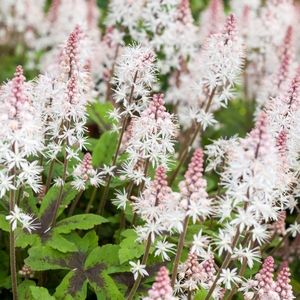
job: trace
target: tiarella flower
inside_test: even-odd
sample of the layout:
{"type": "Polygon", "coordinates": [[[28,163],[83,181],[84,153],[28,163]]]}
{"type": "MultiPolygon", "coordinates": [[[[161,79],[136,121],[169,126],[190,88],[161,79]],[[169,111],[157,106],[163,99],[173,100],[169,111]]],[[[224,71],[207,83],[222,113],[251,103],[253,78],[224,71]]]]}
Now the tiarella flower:
{"type": "Polygon", "coordinates": [[[115,196],[116,198],[112,200],[112,202],[118,209],[122,208],[121,209],[125,210],[128,200],[128,194],[124,188],[123,190],[116,191],[115,196]]]}
{"type": "Polygon", "coordinates": [[[243,259],[246,259],[247,265],[248,265],[250,269],[252,269],[254,265],[254,262],[260,262],[260,256],[261,256],[259,251],[258,248],[251,249],[250,245],[247,246],[247,247],[240,245],[239,246],[239,247],[234,249],[233,252],[233,258],[238,258],[242,263],[243,259]]]}
{"type": "Polygon", "coordinates": [[[191,291],[195,291],[199,288],[199,284],[205,275],[205,274],[198,261],[198,256],[194,253],[190,252],[188,257],[185,263],[179,265],[178,272],[178,279],[183,290],[191,291]]]}
{"type": "Polygon", "coordinates": [[[291,234],[293,238],[294,237],[295,238],[299,233],[300,235],[300,223],[299,225],[296,221],[295,223],[290,225],[286,232],[291,234]]]}
{"type": "Polygon", "coordinates": [[[288,190],[285,172],[279,163],[278,154],[276,146],[267,126],[267,116],[263,112],[258,118],[256,126],[245,139],[241,140],[231,152],[228,161],[228,165],[222,174],[222,182],[227,190],[226,194],[232,199],[231,205],[238,214],[229,222],[234,226],[238,225],[241,231],[252,228],[260,229],[261,223],[277,219],[278,210],[285,205],[283,194],[288,190]],[[247,201],[246,205],[241,201],[247,201]]]}
{"type": "Polygon", "coordinates": [[[223,2],[219,0],[212,0],[209,5],[206,9],[202,14],[201,21],[201,39],[206,40],[210,35],[218,33],[222,28],[225,19],[224,8],[223,2]]]}
{"type": "Polygon", "coordinates": [[[279,213],[276,222],[275,222],[270,225],[270,229],[273,234],[278,234],[284,236],[286,233],[285,225],[286,217],[286,211],[283,211],[279,213]]]}
{"type": "Polygon", "coordinates": [[[202,256],[206,251],[205,248],[206,250],[210,241],[209,237],[205,236],[203,236],[202,232],[202,228],[198,233],[198,234],[193,235],[193,241],[191,251],[196,253],[198,256],[202,256]]]}
{"type": "Polygon", "coordinates": [[[16,188],[14,184],[13,183],[13,177],[15,176],[9,176],[5,170],[0,170],[0,198],[2,198],[6,193],[7,192],[11,190],[15,190],[16,188]]]}
{"type": "Polygon", "coordinates": [[[42,168],[38,166],[38,162],[28,162],[29,156],[40,154],[43,149],[43,133],[42,118],[40,113],[35,106],[33,99],[32,92],[33,86],[32,82],[26,82],[23,73],[22,67],[18,66],[14,75],[14,78],[5,85],[0,88],[0,106],[1,110],[0,117],[0,136],[1,140],[0,145],[0,161],[4,169],[1,173],[5,177],[2,184],[1,192],[2,196],[9,188],[29,185],[37,193],[40,186],[40,175],[42,168]],[[8,176],[9,171],[12,175],[8,176]]]}
{"type": "Polygon", "coordinates": [[[31,44],[41,32],[43,22],[45,1],[39,1],[29,0],[25,2],[19,1],[8,1],[0,3],[1,32],[0,39],[0,44],[5,45],[15,46],[20,42],[26,45],[31,46],[31,44]]]}
{"type": "Polygon", "coordinates": [[[262,300],[263,299],[267,299],[267,297],[271,297],[269,298],[276,296],[273,294],[276,294],[275,289],[275,283],[273,279],[274,265],[274,261],[273,257],[269,256],[264,260],[262,268],[259,272],[260,273],[256,274],[255,278],[258,282],[258,293],[262,300]]]}
{"type": "Polygon", "coordinates": [[[155,282],[153,284],[151,288],[148,292],[148,296],[142,299],[145,300],[174,300],[177,298],[173,297],[173,290],[170,284],[170,281],[168,269],[165,267],[161,267],[157,274],[155,278],[155,282]]]}
{"type": "Polygon", "coordinates": [[[236,285],[242,281],[242,280],[237,274],[237,270],[236,268],[232,269],[226,268],[228,269],[222,269],[219,280],[218,281],[219,284],[224,284],[225,288],[227,289],[231,289],[232,287],[232,285],[236,285]]]}
{"type": "Polygon", "coordinates": [[[139,259],[136,263],[131,261],[128,263],[131,265],[131,269],[130,269],[134,276],[135,281],[140,274],[142,277],[147,276],[149,275],[145,268],[146,266],[142,264],[141,265],[139,259]]]}
{"type": "Polygon", "coordinates": [[[95,170],[92,165],[92,157],[90,153],[86,153],[81,163],[77,166],[75,168],[73,172],[74,182],[73,180],[72,184],[75,188],[79,190],[83,190],[86,188],[87,184],[88,183],[93,186],[98,187],[102,182],[101,178],[100,173],[95,170]]]}
{"type": "Polygon", "coordinates": [[[217,122],[214,118],[214,115],[211,113],[207,113],[203,110],[200,110],[197,115],[197,117],[196,119],[198,123],[200,123],[204,131],[207,127],[217,124],[217,122]]]}
{"type": "Polygon", "coordinates": [[[6,216],[6,219],[11,223],[12,231],[14,231],[17,227],[18,224],[19,222],[22,227],[22,228],[28,230],[29,234],[30,233],[35,230],[39,227],[39,225],[34,218],[30,215],[25,214],[16,204],[14,207],[14,210],[10,212],[10,215],[6,216]]]}
{"type": "Polygon", "coordinates": [[[174,78],[171,77],[170,83],[170,87],[167,94],[167,101],[178,105],[179,122],[183,124],[185,128],[189,128],[194,120],[191,116],[187,117],[186,109],[191,108],[195,116],[199,116],[196,119],[205,126],[215,123],[211,113],[221,107],[227,106],[227,103],[233,96],[231,91],[239,76],[244,58],[244,49],[242,41],[236,30],[236,19],[234,15],[230,15],[225,23],[224,29],[208,36],[201,48],[196,54],[192,55],[188,63],[182,67],[179,74],[175,74],[174,78]],[[202,62],[200,65],[198,61],[202,62]]]}
{"type": "Polygon", "coordinates": [[[232,253],[232,248],[231,246],[234,234],[234,228],[229,226],[226,226],[228,227],[223,230],[224,229],[219,229],[219,232],[217,238],[214,239],[214,244],[216,245],[216,249],[218,249],[218,254],[221,255],[224,251],[232,253]]]}
{"type": "Polygon", "coordinates": [[[46,134],[49,140],[47,153],[51,154],[50,159],[54,159],[52,149],[63,150],[67,151],[67,157],[78,159],[77,152],[83,149],[85,142],[85,137],[86,107],[91,97],[92,84],[89,72],[85,65],[84,56],[84,44],[85,34],[78,25],[69,36],[66,43],[62,49],[58,66],[55,64],[56,70],[51,73],[40,77],[37,81],[37,93],[36,97],[39,97],[38,92],[45,88],[44,84],[47,84],[46,88],[49,89],[49,94],[44,103],[44,118],[46,121],[46,134]],[[49,80],[45,80],[44,76],[49,77],[49,80]]]}
{"type": "MultiPolygon", "coordinates": [[[[146,232],[151,233],[152,241],[159,232],[165,231],[169,232],[176,229],[172,220],[172,216],[178,209],[178,197],[174,194],[170,188],[167,183],[166,172],[164,167],[161,166],[157,168],[154,180],[150,184],[143,192],[140,196],[134,199],[133,207],[135,212],[140,216],[145,223],[143,226],[144,230],[139,229],[139,234],[144,233],[141,235],[147,238],[148,234],[145,235],[145,231],[146,232]]],[[[181,213],[177,217],[179,222],[181,222],[183,217],[181,213]]]]}
{"type": "Polygon", "coordinates": [[[270,232],[268,232],[268,229],[266,225],[259,224],[255,224],[253,228],[251,230],[252,235],[252,239],[253,241],[257,241],[260,246],[266,242],[270,237],[270,232]]]}
{"type": "Polygon", "coordinates": [[[53,72],[55,69],[53,62],[58,59],[61,53],[60,47],[77,25],[80,25],[86,33],[86,37],[84,49],[84,64],[93,72],[98,72],[100,63],[98,59],[99,55],[97,53],[100,42],[100,31],[98,26],[99,12],[96,2],[93,0],[86,1],[82,0],[64,0],[66,1],[53,0],[41,25],[41,32],[39,38],[34,41],[33,45],[35,49],[44,53],[41,59],[40,68],[44,71],[49,71],[53,72]]]}
{"type": "Polygon", "coordinates": [[[276,283],[275,290],[278,294],[281,300],[291,300],[295,299],[295,296],[293,294],[292,287],[290,284],[290,276],[291,276],[289,268],[287,263],[283,263],[280,269],[279,273],[277,277],[276,283]]]}
{"type": "Polygon", "coordinates": [[[115,76],[112,83],[115,87],[114,92],[115,90],[114,98],[117,103],[122,103],[124,108],[123,115],[129,115],[135,112],[141,112],[146,106],[150,92],[151,87],[155,81],[155,67],[154,63],[155,59],[155,53],[149,48],[143,47],[139,45],[125,48],[124,51],[118,60],[115,69],[115,76]]]}
{"type": "Polygon", "coordinates": [[[211,204],[206,191],[206,181],[203,177],[203,153],[202,149],[196,149],[194,153],[185,176],[185,180],[180,182],[179,185],[181,196],[182,197],[181,204],[182,209],[185,210],[187,215],[191,217],[194,223],[195,223],[197,219],[204,219],[210,214],[211,210],[211,204]]]}
{"type": "Polygon", "coordinates": [[[207,163],[206,170],[209,171],[214,170],[216,171],[218,167],[222,166],[221,165],[225,160],[230,153],[231,149],[233,149],[238,142],[237,138],[235,135],[233,138],[227,139],[220,138],[220,139],[213,141],[213,143],[206,146],[205,151],[206,156],[207,154],[207,160],[206,158],[207,163]]]}
{"type": "Polygon", "coordinates": [[[167,260],[168,261],[170,260],[169,253],[172,254],[176,253],[175,252],[175,245],[171,243],[169,243],[164,237],[164,240],[162,241],[157,241],[155,247],[155,256],[161,256],[161,257],[163,261],[167,260]]]}
{"type": "Polygon", "coordinates": [[[172,115],[167,112],[164,104],[163,95],[159,94],[155,94],[152,99],[147,108],[143,111],[139,117],[133,117],[133,118],[130,124],[130,137],[126,151],[129,157],[127,162],[125,165],[127,176],[131,179],[138,178],[144,172],[144,168],[139,168],[139,165],[144,161],[149,161],[153,166],[162,165],[166,166],[171,154],[174,154],[174,139],[177,133],[177,125],[172,115]]]}
{"type": "Polygon", "coordinates": [[[131,35],[135,38],[138,34],[138,30],[137,26],[141,17],[142,12],[144,4],[144,2],[140,0],[135,1],[119,0],[111,0],[109,6],[109,12],[107,20],[107,25],[110,26],[117,24],[128,28],[131,35]]]}

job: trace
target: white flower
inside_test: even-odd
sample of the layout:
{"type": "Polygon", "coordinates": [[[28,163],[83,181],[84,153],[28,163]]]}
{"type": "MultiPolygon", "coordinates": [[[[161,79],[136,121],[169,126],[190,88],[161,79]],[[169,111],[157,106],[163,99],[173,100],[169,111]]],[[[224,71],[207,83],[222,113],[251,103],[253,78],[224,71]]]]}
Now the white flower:
{"type": "Polygon", "coordinates": [[[244,247],[241,245],[239,245],[239,248],[235,248],[233,251],[233,252],[232,258],[238,258],[242,264],[243,259],[245,258],[250,269],[252,269],[254,264],[254,261],[260,262],[260,254],[258,250],[258,248],[251,249],[249,244],[248,247],[244,247]]]}
{"type": "Polygon", "coordinates": [[[267,227],[266,225],[256,224],[252,230],[252,237],[253,241],[257,241],[259,245],[261,245],[265,243],[270,237],[270,235],[268,231],[267,232],[267,227]]]}
{"type": "Polygon", "coordinates": [[[116,198],[112,200],[112,203],[117,206],[118,210],[120,208],[124,210],[126,209],[126,205],[128,200],[128,195],[125,189],[121,190],[123,191],[120,190],[115,193],[116,198]]]}
{"type": "Polygon", "coordinates": [[[214,118],[214,115],[212,113],[208,112],[206,112],[202,109],[197,113],[197,117],[196,119],[198,123],[200,123],[204,131],[207,127],[217,124],[217,122],[214,118]]]}
{"type": "Polygon", "coordinates": [[[205,236],[202,235],[202,228],[198,233],[198,234],[193,235],[193,241],[191,251],[196,253],[198,256],[202,256],[206,251],[205,252],[205,248],[207,248],[209,243],[209,238],[205,236]]]}
{"type": "Polygon", "coordinates": [[[8,176],[4,170],[1,170],[0,173],[0,198],[2,198],[5,194],[6,192],[10,190],[14,190],[16,189],[14,185],[12,184],[12,180],[14,176],[8,176]]]}
{"type": "Polygon", "coordinates": [[[14,231],[17,227],[18,222],[20,222],[22,226],[22,228],[24,228],[26,229],[31,233],[32,230],[34,230],[40,226],[36,223],[35,224],[36,219],[35,219],[31,216],[24,213],[22,211],[16,204],[14,207],[14,210],[10,212],[10,215],[6,216],[6,221],[7,219],[10,223],[12,227],[12,231],[14,231]]]}
{"type": "Polygon", "coordinates": [[[58,187],[60,187],[64,185],[64,180],[60,177],[58,177],[54,179],[54,185],[58,187]]]}
{"type": "Polygon", "coordinates": [[[219,229],[219,233],[217,238],[215,239],[214,243],[219,251],[218,252],[221,256],[224,251],[232,253],[232,249],[231,246],[232,242],[233,234],[232,230],[227,230],[219,229]]]}
{"type": "Polygon", "coordinates": [[[161,255],[163,261],[167,260],[168,262],[170,259],[168,252],[169,252],[173,254],[175,253],[175,249],[173,248],[177,247],[173,244],[166,241],[166,239],[165,237],[163,241],[157,241],[156,245],[155,246],[156,249],[154,254],[157,256],[161,255]]]}
{"type": "Polygon", "coordinates": [[[231,289],[232,285],[232,284],[236,285],[241,282],[242,282],[241,278],[237,275],[237,268],[232,269],[226,268],[228,269],[222,269],[220,277],[218,281],[218,284],[224,284],[226,289],[231,289]]]}
{"type": "Polygon", "coordinates": [[[293,225],[292,223],[287,230],[287,233],[291,233],[289,234],[293,235],[291,236],[295,238],[297,234],[300,234],[300,223],[299,225],[296,221],[293,225]]]}
{"type": "Polygon", "coordinates": [[[146,265],[140,264],[140,260],[138,260],[137,263],[130,261],[129,264],[133,267],[129,270],[133,273],[135,281],[137,279],[139,275],[142,277],[147,276],[149,275],[147,271],[145,269],[146,265]]]}
{"type": "Polygon", "coordinates": [[[111,166],[103,165],[103,171],[101,171],[101,174],[108,175],[113,177],[114,175],[114,171],[116,167],[117,166],[111,166]]]}

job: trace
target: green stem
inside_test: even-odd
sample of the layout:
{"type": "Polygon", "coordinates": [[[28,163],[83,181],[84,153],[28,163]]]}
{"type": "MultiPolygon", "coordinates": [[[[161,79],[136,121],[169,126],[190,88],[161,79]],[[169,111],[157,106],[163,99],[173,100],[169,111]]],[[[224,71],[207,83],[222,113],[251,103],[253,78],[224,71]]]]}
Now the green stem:
{"type": "Polygon", "coordinates": [[[187,215],[184,220],[183,229],[183,230],[180,235],[180,237],[177,248],[176,255],[173,266],[172,277],[171,282],[171,286],[174,287],[177,276],[177,272],[180,260],[180,259],[184,245],[185,238],[187,231],[189,221],[189,217],[187,215]]]}
{"type": "MultiPolygon", "coordinates": [[[[98,206],[97,213],[101,215],[103,212],[107,201],[107,197],[109,189],[110,184],[112,179],[112,175],[108,175],[106,180],[107,184],[106,185],[98,206]]],[[[114,156],[112,163],[112,166],[115,166],[119,153],[120,147],[122,142],[123,136],[125,132],[129,118],[127,115],[123,120],[121,131],[118,141],[117,147],[114,156]]],[[[138,71],[136,71],[131,89],[131,90],[128,102],[129,104],[132,102],[134,90],[134,86],[137,79],[138,71]]]]}
{"type": "Polygon", "coordinates": [[[50,164],[46,183],[46,188],[45,192],[46,194],[48,190],[49,190],[52,179],[52,176],[54,167],[55,159],[53,159],[50,164]]]}
{"type": "MultiPolygon", "coordinates": [[[[132,300],[140,284],[142,277],[140,273],[135,281],[133,286],[127,298],[127,300],[132,300]]],[[[146,265],[147,263],[150,251],[151,243],[151,234],[149,234],[147,241],[147,243],[145,249],[144,255],[142,261],[141,265],[146,265]]]]}
{"type": "MultiPolygon", "coordinates": [[[[16,260],[15,241],[15,235],[13,229],[12,231],[12,226],[10,226],[9,241],[10,239],[10,265],[11,279],[13,298],[13,300],[17,300],[18,298],[17,285],[17,279],[16,260]]],[[[13,191],[10,191],[10,198],[9,207],[10,211],[14,211],[15,201],[15,191],[11,190],[13,191]]]]}
{"type": "MultiPolygon", "coordinates": [[[[221,266],[218,271],[214,281],[205,298],[205,300],[209,300],[213,293],[216,287],[217,283],[218,279],[219,280],[222,270],[222,269],[227,268],[229,264],[231,259],[232,253],[228,252],[221,266]]],[[[238,228],[237,230],[232,243],[231,248],[234,249],[238,241],[240,236],[240,232],[238,228]]]]}
{"type": "MultiPolygon", "coordinates": [[[[190,149],[190,148],[196,139],[196,138],[200,132],[201,133],[203,129],[201,125],[202,124],[198,124],[195,129],[194,133],[190,139],[185,145],[183,150],[178,160],[179,160],[179,162],[175,170],[171,176],[169,180],[170,187],[176,178],[182,165],[184,164],[188,156],[190,149]]],[[[216,91],[216,88],[214,88],[211,93],[208,99],[208,101],[204,110],[206,111],[207,113],[212,103],[212,101],[216,91]]]]}
{"type": "Polygon", "coordinates": [[[66,151],[65,153],[64,160],[63,175],[62,179],[63,181],[60,187],[59,194],[59,195],[55,203],[54,211],[50,225],[50,226],[54,226],[55,224],[58,211],[59,207],[60,207],[63,195],[63,191],[65,182],[67,176],[67,172],[68,162],[66,151]]]}
{"type": "Polygon", "coordinates": [[[87,206],[85,212],[85,213],[89,213],[91,209],[93,206],[94,201],[96,196],[97,189],[98,188],[94,187],[93,191],[87,206]]]}
{"type": "Polygon", "coordinates": [[[72,216],[79,201],[84,191],[85,190],[82,190],[77,194],[76,198],[73,202],[70,208],[68,215],[69,217],[72,216]]]}

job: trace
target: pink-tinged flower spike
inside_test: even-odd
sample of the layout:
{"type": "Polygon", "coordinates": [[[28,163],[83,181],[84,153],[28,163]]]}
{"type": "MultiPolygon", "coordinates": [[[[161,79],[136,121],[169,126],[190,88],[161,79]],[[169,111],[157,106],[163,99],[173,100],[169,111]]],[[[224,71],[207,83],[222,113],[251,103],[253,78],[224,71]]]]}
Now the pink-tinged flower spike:
{"type": "Polygon", "coordinates": [[[283,211],[279,212],[276,222],[275,222],[270,225],[270,229],[274,234],[278,234],[284,236],[286,233],[286,227],[285,229],[286,223],[286,211],[283,211]]]}
{"type": "Polygon", "coordinates": [[[68,78],[70,78],[74,75],[76,75],[79,70],[78,69],[78,64],[79,56],[78,58],[79,50],[79,45],[80,39],[82,35],[82,32],[79,26],[76,26],[76,27],[73,32],[69,35],[66,46],[63,51],[61,58],[61,64],[65,72],[68,76],[68,78]]]}
{"type": "Polygon", "coordinates": [[[287,104],[288,111],[285,113],[289,114],[295,112],[299,107],[299,103],[300,83],[300,67],[297,68],[296,74],[292,80],[292,81],[286,95],[287,96],[283,98],[283,102],[286,104],[287,104]]]}
{"type": "Polygon", "coordinates": [[[290,77],[291,67],[292,67],[294,51],[293,46],[293,30],[292,26],[289,26],[286,33],[282,46],[280,50],[280,64],[276,80],[276,84],[279,92],[283,83],[290,77]]]}
{"type": "Polygon", "coordinates": [[[226,44],[230,41],[234,41],[237,37],[237,23],[236,18],[234,14],[230,14],[227,18],[223,32],[225,39],[225,44],[226,44]]]}
{"type": "Polygon", "coordinates": [[[101,174],[94,169],[92,165],[92,157],[90,153],[86,153],[81,163],[74,169],[73,174],[74,180],[71,184],[78,190],[84,190],[87,186],[87,184],[89,184],[96,187],[100,185],[103,182],[101,178],[101,174]]]}
{"type": "Polygon", "coordinates": [[[178,20],[184,24],[191,24],[193,23],[193,19],[189,2],[189,0],[181,0],[178,6],[177,11],[177,20],[178,20]]]}
{"type": "Polygon", "coordinates": [[[177,229],[176,226],[181,225],[182,219],[182,215],[178,209],[178,198],[168,185],[166,173],[166,169],[162,166],[159,166],[156,170],[154,179],[139,197],[133,197],[134,201],[133,206],[134,210],[142,219],[145,223],[144,225],[136,228],[137,233],[140,241],[147,239],[150,233],[151,237],[151,240],[154,241],[155,237],[162,232],[169,232],[177,229]]]}
{"type": "Polygon", "coordinates": [[[59,11],[60,3],[61,5],[61,0],[53,0],[51,3],[51,5],[49,9],[48,16],[47,16],[50,22],[50,23],[54,23],[57,19],[59,11]]]}
{"type": "Polygon", "coordinates": [[[193,252],[190,252],[187,259],[184,263],[180,264],[178,268],[178,276],[176,286],[176,288],[191,292],[197,290],[199,287],[199,283],[203,280],[205,275],[201,266],[199,263],[197,254],[193,252]]]}
{"type": "Polygon", "coordinates": [[[136,211],[145,221],[149,221],[154,220],[159,218],[161,211],[165,206],[164,206],[168,200],[171,189],[168,185],[167,179],[166,172],[165,168],[163,166],[159,166],[156,170],[154,180],[151,182],[149,187],[145,189],[141,197],[137,198],[134,207],[136,211]]]}
{"type": "Polygon", "coordinates": [[[274,265],[274,260],[272,256],[269,256],[264,260],[262,268],[259,272],[259,273],[255,275],[255,278],[258,282],[258,293],[260,298],[259,299],[265,300],[270,299],[274,299],[272,298],[268,298],[266,297],[276,296],[275,287],[275,283],[273,279],[274,265]]]}
{"type": "Polygon", "coordinates": [[[270,142],[270,135],[267,129],[267,115],[265,112],[261,112],[257,120],[255,128],[250,132],[248,141],[254,151],[253,150],[254,157],[255,159],[259,157],[259,156],[263,156],[267,154],[269,150],[270,142]]]}
{"type": "Polygon", "coordinates": [[[286,130],[284,129],[282,129],[279,133],[276,138],[276,145],[279,155],[279,156],[282,161],[282,165],[284,169],[287,169],[288,167],[287,157],[288,153],[287,142],[288,134],[286,130]]]}
{"type": "Polygon", "coordinates": [[[131,115],[135,112],[141,112],[147,104],[151,87],[156,80],[155,73],[156,68],[154,63],[156,58],[152,49],[138,45],[133,45],[135,46],[127,47],[123,50],[122,54],[118,59],[115,68],[115,75],[112,83],[116,85],[115,90],[114,98],[118,103],[122,103],[124,107],[121,115],[125,115],[126,116],[131,115]]]}
{"type": "Polygon", "coordinates": [[[295,299],[295,296],[293,294],[292,287],[290,284],[290,278],[291,274],[287,263],[285,261],[281,266],[279,273],[277,277],[275,290],[278,294],[280,298],[280,300],[291,300],[295,299]]]}
{"type": "Polygon", "coordinates": [[[215,278],[216,269],[215,268],[214,258],[211,255],[210,257],[203,261],[200,265],[200,267],[202,271],[203,276],[202,281],[210,286],[212,285],[215,278]]]}
{"type": "Polygon", "coordinates": [[[203,13],[201,17],[201,36],[202,40],[204,40],[210,36],[212,34],[219,32],[222,28],[225,18],[223,1],[221,0],[211,0],[209,5],[208,7],[203,13]]]}
{"type": "Polygon", "coordinates": [[[188,169],[185,175],[185,180],[179,183],[180,192],[182,197],[181,204],[182,207],[186,212],[188,216],[192,217],[194,223],[198,218],[205,219],[209,215],[210,211],[210,203],[206,189],[207,182],[203,177],[203,152],[201,148],[197,148],[194,153],[191,161],[188,167],[188,169]]]}
{"type": "Polygon", "coordinates": [[[168,161],[170,160],[170,155],[174,153],[174,144],[177,133],[177,124],[175,121],[174,116],[167,112],[164,103],[163,94],[155,94],[152,99],[147,108],[142,111],[140,117],[133,117],[132,121],[131,136],[126,151],[128,155],[128,159],[124,165],[122,173],[130,179],[136,181],[136,164],[142,161],[149,161],[154,167],[160,165],[166,166],[168,161]]]}
{"type": "Polygon", "coordinates": [[[12,188],[13,181],[15,188],[26,183],[37,193],[40,187],[40,174],[41,170],[36,161],[30,162],[26,160],[31,155],[35,156],[43,150],[43,146],[44,136],[41,112],[36,106],[37,104],[33,99],[33,86],[32,82],[26,82],[23,73],[23,68],[18,66],[12,80],[8,82],[0,88],[0,160],[3,167],[1,171],[0,195],[1,195],[12,188]],[[15,170],[14,175],[7,176],[10,170],[15,170]],[[16,179],[12,180],[15,175],[16,179]]]}
{"type": "Polygon", "coordinates": [[[174,300],[177,298],[173,297],[173,290],[170,284],[169,272],[167,268],[163,266],[164,267],[161,267],[157,274],[157,275],[151,289],[148,292],[148,297],[143,298],[143,300],[174,300]]]}

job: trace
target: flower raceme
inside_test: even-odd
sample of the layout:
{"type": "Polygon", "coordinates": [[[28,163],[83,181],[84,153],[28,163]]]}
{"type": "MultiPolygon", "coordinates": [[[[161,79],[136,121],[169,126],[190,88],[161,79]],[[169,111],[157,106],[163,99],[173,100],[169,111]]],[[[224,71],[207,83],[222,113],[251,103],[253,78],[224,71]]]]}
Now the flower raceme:
{"type": "Polygon", "coordinates": [[[36,109],[34,100],[32,95],[33,87],[31,82],[26,82],[23,73],[22,67],[18,66],[12,80],[0,88],[0,105],[1,109],[0,122],[1,126],[0,131],[1,142],[0,143],[0,161],[5,167],[0,169],[2,180],[0,194],[2,197],[9,189],[15,189],[21,186],[28,186],[36,192],[40,190],[41,182],[40,174],[41,168],[36,161],[29,161],[28,158],[32,155],[36,156],[40,153],[44,146],[44,140],[41,122],[42,118],[40,112],[36,109]]]}
{"type": "Polygon", "coordinates": [[[172,191],[167,182],[166,171],[163,166],[160,166],[156,169],[155,178],[139,197],[135,197],[134,200],[133,207],[135,211],[142,219],[145,223],[143,226],[137,227],[137,231],[139,240],[144,240],[150,234],[153,241],[154,241],[155,237],[161,235],[162,231],[171,232],[175,230],[180,230],[183,215],[178,208],[178,196],[172,191]]]}
{"type": "Polygon", "coordinates": [[[153,284],[151,288],[148,292],[148,296],[142,299],[145,300],[174,300],[177,298],[173,297],[173,291],[171,286],[170,283],[169,273],[167,268],[165,267],[161,267],[158,272],[155,278],[155,282],[153,284]]]}
{"type": "Polygon", "coordinates": [[[194,223],[199,219],[203,220],[210,214],[211,210],[211,204],[206,191],[206,181],[203,177],[203,152],[200,148],[195,150],[191,161],[185,174],[185,180],[180,182],[179,185],[181,197],[181,203],[180,201],[181,208],[185,211],[187,215],[191,217],[194,223]]]}

